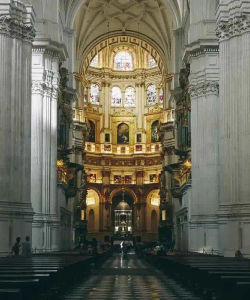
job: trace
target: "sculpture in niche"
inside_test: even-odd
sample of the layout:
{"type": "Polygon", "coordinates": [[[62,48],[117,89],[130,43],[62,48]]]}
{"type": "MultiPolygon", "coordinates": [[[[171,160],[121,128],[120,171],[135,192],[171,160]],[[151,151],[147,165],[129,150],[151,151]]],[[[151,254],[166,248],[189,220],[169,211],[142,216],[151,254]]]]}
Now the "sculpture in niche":
{"type": "Polygon", "coordinates": [[[132,57],[130,53],[123,51],[121,51],[116,54],[114,58],[114,69],[116,70],[125,71],[129,71],[133,70],[133,66],[132,57]]]}
{"type": "Polygon", "coordinates": [[[88,142],[95,142],[95,126],[94,122],[93,122],[89,120],[89,133],[88,142]]]}
{"type": "Polygon", "coordinates": [[[99,100],[100,96],[99,86],[96,84],[91,84],[90,91],[90,103],[93,104],[99,104],[99,100]]]}
{"type": "Polygon", "coordinates": [[[122,104],[122,96],[121,89],[118,87],[113,87],[112,90],[112,103],[111,101],[112,106],[121,106],[122,104]]]}
{"type": "Polygon", "coordinates": [[[124,106],[135,106],[135,89],[132,87],[127,87],[125,91],[125,99],[124,106]]]}
{"type": "Polygon", "coordinates": [[[154,84],[150,84],[147,89],[147,103],[148,105],[152,105],[156,104],[156,86],[154,84]]]}
{"type": "Polygon", "coordinates": [[[124,123],[122,123],[118,125],[117,130],[117,144],[129,144],[129,126],[126,124],[124,123]]]}
{"type": "Polygon", "coordinates": [[[153,122],[151,126],[151,141],[152,143],[157,142],[161,141],[160,140],[159,129],[158,131],[159,121],[157,120],[153,122]]]}

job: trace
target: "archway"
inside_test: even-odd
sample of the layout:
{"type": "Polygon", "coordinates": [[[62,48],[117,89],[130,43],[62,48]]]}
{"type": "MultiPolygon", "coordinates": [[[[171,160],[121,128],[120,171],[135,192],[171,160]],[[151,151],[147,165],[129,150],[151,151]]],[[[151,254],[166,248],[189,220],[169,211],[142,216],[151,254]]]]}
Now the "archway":
{"type": "Polygon", "coordinates": [[[134,207],[134,199],[130,193],[126,191],[123,190],[118,192],[113,196],[112,201],[112,221],[113,231],[115,235],[122,236],[131,235],[133,232],[133,227],[134,223],[133,221],[134,211],[133,213],[134,207]]]}
{"type": "Polygon", "coordinates": [[[90,189],[88,192],[86,199],[86,204],[87,206],[86,211],[88,235],[89,237],[99,232],[99,205],[100,199],[98,194],[94,189],[90,189]]]}
{"type": "Polygon", "coordinates": [[[147,205],[146,222],[146,228],[149,240],[156,240],[158,237],[158,228],[159,222],[160,208],[159,210],[160,200],[159,191],[158,189],[154,189],[149,192],[147,196],[147,202],[146,200],[147,205]]]}

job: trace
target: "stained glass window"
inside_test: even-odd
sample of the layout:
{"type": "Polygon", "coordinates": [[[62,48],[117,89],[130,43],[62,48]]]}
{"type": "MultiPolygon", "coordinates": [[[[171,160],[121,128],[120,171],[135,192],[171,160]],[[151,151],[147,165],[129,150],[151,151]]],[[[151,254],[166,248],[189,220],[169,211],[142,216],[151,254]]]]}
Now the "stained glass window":
{"type": "Polygon", "coordinates": [[[122,104],[122,96],[121,89],[118,87],[113,87],[112,90],[112,106],[121,106],[122,104]]]}
{"type": "Polygon", "coordinates": [[[90,64],[91,67],[98,67],[98,55],[96,54],[94,58],[92,60],[90,64]]]}
{"type": "Polygon", "coordinates": [[[154,105],[156,102],[156,86],[154,84],[150,84],[147,89],[147,104],[150,105],[154,105]]]}
{"type": "Polygon", "coordinates": [[[125,101],[124,106],[135,106],[135,89],[132,87],[127,87],[125,91],[125,101]]]}
{"type": "Polygon", "coordinates": [[[157,64],[154,58],[150,55],[148,57],[148,66],[149,68],[153,68],[157,66],[157,64]]]}
{"type": "Polygon", "coordinates": [[[100,95],[99,86],[96,84],[92,84],[90,88],[90,103],[95,104],[99,104],[99,99],[100,95]]]}
{"type": "Polygon", "coordinates": [[[164,94],[163,89],[160,89],[159,94],[159,102],[162,103],[163,103],[164,94]]]}
{"type": "Polygon", "coordinates": [[[114,58],[114,69],[124,71],[129,71],[133,70],[133,68],[132,57],[130,53],[123,51],[117,53],[114,58]]]}

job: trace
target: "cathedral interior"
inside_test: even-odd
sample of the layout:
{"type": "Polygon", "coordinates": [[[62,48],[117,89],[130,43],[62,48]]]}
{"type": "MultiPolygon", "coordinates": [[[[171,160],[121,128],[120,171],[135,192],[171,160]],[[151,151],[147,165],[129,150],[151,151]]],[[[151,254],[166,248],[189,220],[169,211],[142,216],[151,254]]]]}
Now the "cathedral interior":
{"type": "MultiPolygon", "coordinates": [[[[29,236],[32,255],[37,259],[44,254],[71,253],[90,240],[100,245],[113,245],[117,242],[130,241],[134,245],[166,245],[173,255],[190,253],[195,256],[230,258],[242,255],[246,261],[250,254],[250,151],[249,91],[250,74],[250,0],[13,0],[0,0],[0,145],[0,257],[10,256],[17,237],[23,241],[29,236]]],[[[118,286],[130,290],[127,299],[170,299],[171,292],[160,285],[158,270],[154,269],[151,285],[160,287],[155,298],[146,289],[148,283],[137,277],[133,289],[119,277],[118,286]],[[136,290],[141,284],[145,288],[137,298],[136,290]]],[[[140,260],[134,257],[128,262],[116,254],[115,258],[108,257],[103,269],[128,268],[140,269],[140,260]]],[[[177,299],[201,299],[183,291],[178,287],[174,294],[177,299]]],[[[145,264],[145,276],[151,276],[148,267],[156,259],[147,256],[145,264]]],[[[115,294],[107,294],[106,298],[94,293],[93,299],[113,299],[115,294]]],[[[112,281],[103,275],[111,289],[112,281]]],[[[3,284],[0,277],[0,299],[3,284]]],[[[250,288],[250,275],[245,280],[250,288]]],[[[66,295],[64,299],[77,299],[66,295]]]]}

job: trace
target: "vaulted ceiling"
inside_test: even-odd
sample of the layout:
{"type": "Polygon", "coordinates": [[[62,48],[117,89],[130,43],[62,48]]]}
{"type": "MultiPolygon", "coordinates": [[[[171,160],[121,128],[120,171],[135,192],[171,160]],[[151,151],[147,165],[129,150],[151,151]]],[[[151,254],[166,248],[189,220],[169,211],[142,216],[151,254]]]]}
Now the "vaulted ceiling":
{"type": "Polygon", "coordinates": [[[171,57],[171,45],[172,29],[178,28],[181,17],[180,7],[179,6],[182,0],[68,0],[64,0],[66,19],[69,24],[69,27],[73,25],[76,32],[76,52],[78,61],[82,59],[83,54],[89,46],[99,39],[106,36],[111,36],[114,34],[122,34],[135,36],[143,38],[149,42],[152,41],[164,55],[171,57]]]}

